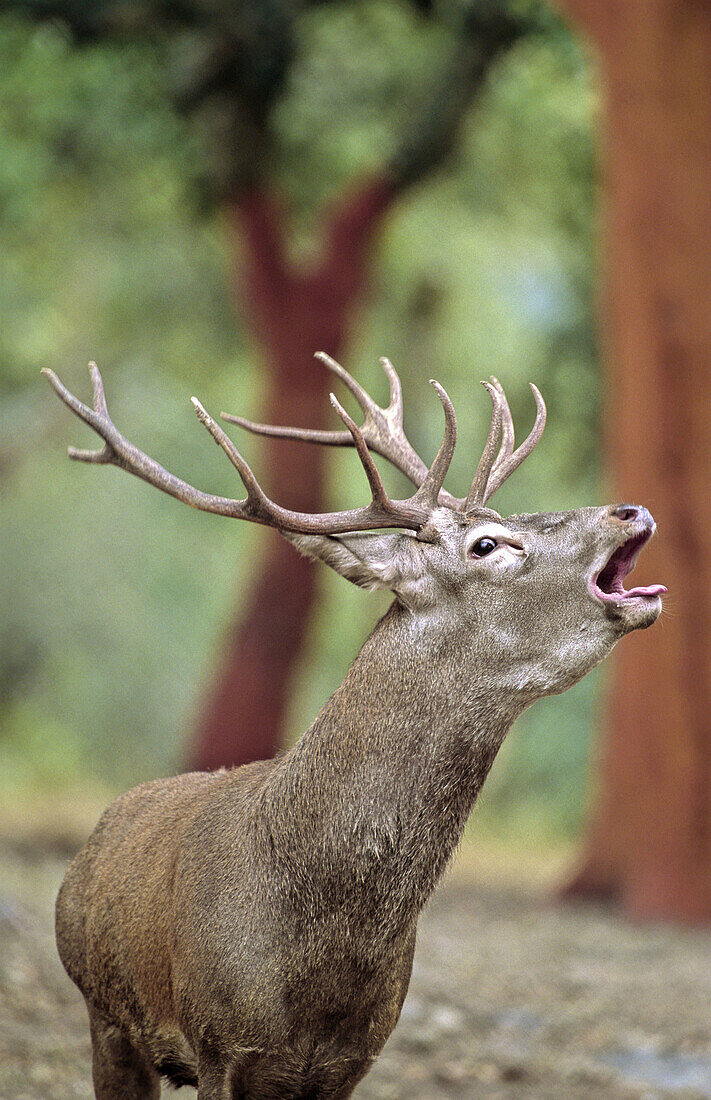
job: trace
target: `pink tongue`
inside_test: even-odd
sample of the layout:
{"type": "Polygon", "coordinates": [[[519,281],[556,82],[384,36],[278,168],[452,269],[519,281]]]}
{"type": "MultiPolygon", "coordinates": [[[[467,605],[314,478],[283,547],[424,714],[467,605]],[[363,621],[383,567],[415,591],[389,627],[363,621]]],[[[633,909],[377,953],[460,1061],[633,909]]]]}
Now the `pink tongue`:
{"type": "Polygon", "coordinates": [[[666,585],[658,584],[648,586],[636,587],[626,591],[625,594],[626,597],[635,596],[656,596],[661,595],[667,592],[666,585]]]}

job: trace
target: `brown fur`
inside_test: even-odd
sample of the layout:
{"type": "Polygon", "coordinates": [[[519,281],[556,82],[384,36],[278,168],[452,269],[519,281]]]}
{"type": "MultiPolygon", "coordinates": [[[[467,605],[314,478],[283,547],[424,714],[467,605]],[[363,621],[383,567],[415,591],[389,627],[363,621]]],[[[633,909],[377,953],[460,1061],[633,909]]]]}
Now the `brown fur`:
{"type": "Polygon", "coordinates": [[[391,588],[397,600],[369,637],[343,683],[296,746],[278,759],[213,774],[193,773],[143,784],[113,802],[68,871],[57,900],[57,941],[62,962],[86,998],[92,1029],[95,1091],[99,1100],[157,1098],[161,1074],[177,1084],[197,1083],[199,1100],[336,1100],[350,1096],[397,1023],[411,972],[417,917],[461,837],[464,824],[506,732],[521,711],[542,695],[564,690],[588,671],[631,629],[650,625],[660,612],[659,599],[601,604],[586,582],[637,526],[607,507],[508,519],[483,508],[466,517],[441,507],[433,514],[425,542],[410,534],[288,537],[304,552],[320,558],[361,586],[391,588]],[[512,533],[512,545],[478,561],[470,551],[477,530],[492,522],[512,533]]]}

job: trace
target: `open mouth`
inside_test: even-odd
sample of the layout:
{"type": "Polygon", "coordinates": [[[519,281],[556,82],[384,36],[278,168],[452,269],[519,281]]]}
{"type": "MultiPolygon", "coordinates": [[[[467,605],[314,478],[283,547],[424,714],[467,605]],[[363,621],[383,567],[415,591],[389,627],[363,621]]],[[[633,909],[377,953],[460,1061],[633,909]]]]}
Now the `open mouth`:
{"type": "Polygon", "coordinates": [[[647,530],[632,537],[614,551],[606,564],[592,580],[592,588],[595,595],[603,601],[617,601],[635,598],[656,598],[667,592],[667,588],[660,584],[625,589],[623,582],[626,577],[633,569],[640,551],[651,536],[651,531],[647,530]]]}

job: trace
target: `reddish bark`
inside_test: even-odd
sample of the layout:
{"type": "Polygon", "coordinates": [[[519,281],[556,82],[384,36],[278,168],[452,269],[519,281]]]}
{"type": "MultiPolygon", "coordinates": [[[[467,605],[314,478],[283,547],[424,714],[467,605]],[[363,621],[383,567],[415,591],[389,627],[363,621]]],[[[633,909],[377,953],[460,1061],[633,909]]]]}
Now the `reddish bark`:
{"type": "MultiPolygon", "coordinates": [[[[609,358],[607,432],[615,498],[638,500],[651,508],[661,531],[645,554],[639,570],[671,587],[665,614],[651,635],[632,636],[619,645],[600,776],[600,791],[582,865],[568,892],[575,895],[616,896],[632,916],[698,922],[711,920],[711,496],[708,469],[711,452],[711,7],[702,0],[628,0],[610,5],[615,17],[600,41],[606,96],[606,231],[607,285],[604,307],[609,358]]],[[[573,0],[579,17],[585,0],[573,0]]],[[[595,1],[588,12],[608,7],[595,1]]]]}
{"type": "MultiPolygon", "coordinates": [[[[310,270],[297,270],[287,259],[284,237],[284,217],[272,195],[256,190],[235,200],[232,207],[237,232],[244,247],[243,294],[239,301],[264,352],[268,389],[262,419],[272,423],[323,427],[332,378],[312,357],[320,349],[338,358],[343,348],[351,318],[367,287],[369,247],[395,195],[394,187],[385,180],[375,180],[341,201],[326,218],[322,260],[310,270]]],[[[191,766],[203,770],[273,756],[279,747],[290,682],[308,622],[314,595],[314,567],[274,533],[266,533],[254,588],[247,586],[234,623],[227,636],[220,667],[212,681],[199,718],[191,755],[191,766]]],[[[316,512],[324,509],[324,448],[266,439],[262,463],[264,487],[276,501],[299,510],[316,512]]]]}

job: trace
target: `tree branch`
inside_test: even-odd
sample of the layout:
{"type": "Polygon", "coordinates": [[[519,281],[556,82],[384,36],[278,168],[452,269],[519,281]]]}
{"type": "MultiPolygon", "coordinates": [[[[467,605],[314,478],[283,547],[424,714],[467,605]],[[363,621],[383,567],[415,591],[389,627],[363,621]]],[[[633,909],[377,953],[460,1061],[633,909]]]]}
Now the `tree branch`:
{"type": "Polygon", "coordinates": [[[190,0],[149,0],[123,3],[119,0],[94,0],[90,4],[84,0],[0,0],[0,12],[13,10],[37,21],[62,21],[78,43],[89,43],[108,38],[157,36],[172,28],[185,28],[205,26],[208,21],[205,10],[190,0]]]}
{"type": "Polygon", "coordinates": [[[397,195],[397,190],[386,176],[365,181],[357,191],[349,190],[331,209],[326,221],[324,255],[319,274],[325,285],[329,285],[342,301],[353,300],[358,296],[364,279],[367,254],[384,216],[391,207],[397,195]]]}
{"type": "Polygon", "coordinates": [[[389,173],[399,190],[417,183],[445,162],[454,147],[464,115],[474,99],[482,90],[492,68],[503,54],[530,29],[523,20],[512,17],[500,5],[484,4],[471,10],[464,19],[451,57],[441,73],[433,81],[432,90],[416,112],[389,167],[389,173]]]}

